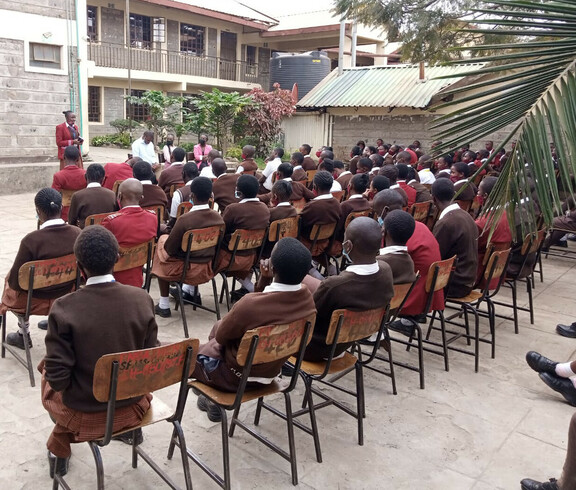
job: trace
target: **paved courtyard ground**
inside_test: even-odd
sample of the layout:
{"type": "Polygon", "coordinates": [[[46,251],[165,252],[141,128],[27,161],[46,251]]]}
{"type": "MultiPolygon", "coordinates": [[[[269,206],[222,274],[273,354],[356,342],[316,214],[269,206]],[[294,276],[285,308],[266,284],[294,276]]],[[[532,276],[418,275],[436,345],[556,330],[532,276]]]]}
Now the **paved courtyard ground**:
{"type": "MultiPolygon", "coordinates": [[[[298,430],[296,436],[300,488],[490,490],[519,488],[519,481],[526,476],[541,479],[560,475],[565,452],[568,424],[574,409],[543,384],[524,361],[526,351],[536,350],[558,361],[573,359],[576,341],[558,336],[554,331],[555,324],[576,321],[574,261],[564,258],[544,259],[544,283],[537,280],[535,293],[536,315],[534,326],[530,324],[528,313],[520,313],[520,334],[515,336],[511,321],[498,321],[496,359],[491,360],[488,345],[481,345],[480,373],[474,373],[472,357],[451,352],[449,372],[445,372],[440,357],[426,355],[426,390],[419,389],[417,374],[397,368],[398,395],[392,395],[389,379],[372,372],[365,373],[367,412],[364,447],[357,445],[355,420],[330,407],[317,413],[324,457],[322,465],[316,462],[311,438],[298,430]]],[[[36,388],[30,388],[26,371],[9,355],[0,362],[0,445],[3,463],[0,467],[0,489],[34,489],[50,487],[45,442],[53,424],[40,403],[39,375],[36,388]]],[[[238,430],[230,443],[233,489],[292,489],[288,463],[238,430]]],[[[22,237],[37,227],[32,193],[0,197],[0,275],[4,278],[10,267],[22,237]]],[[[164,483],[144,464],[133,470],[130,463],[130,448],[119,442],[114,442],[102,450],[108,489],[144,489],[161,487],[164,483]]],[[[190,395],[183,422],[187,443],[217,468],[221,469],[220,426],[211,422],[195,407],[196,396],[190,395]]],[[[144,430],[144,446],[182,485],[183,477],[179,456],[168,462],[166,452],[171,431],[168,424],[157,424],[144,430]]],[[[94,488],[96,484],[94,465],[88,444],[74,445],[68,480],[74,488],[94,488]]],[[[210,313],[190,311],[188,315],[191,336],[205,340],[215,319],[210,313]]],[[[171,319],[158,319],[160,341],[178,341],[183,335],[180,318],[175,313],[171,319]]],[[[276,440],[285,441],[285,425],[269,414],[264,414],[260,428],[276,440]]],[[[32,317],[33,359],[36,365],[44,354],[44,332],[35,327],[40,317],[32,317]]],[[[207,489],[217,487],[194,465],[192,472],[194,488],[207,489]]],[[[174,388],[156,394],[166,403],[176,402],[174,388]]],[[[396,346],[395,358],[415,361],[414,353],[405,353],[396,346]]],[[[254,416],[253,402],[241,411],[247,420],[254,416]]],[[[8,314],[8,332],[16,329],[15,316],[8,314]]],[[[208,288],[202,288],[204,302],[212,300],[208,288]]],[[[300,403],[303,390],[299,389],[293,398],[295,404],[300,403]]],[[[158,291],[154,281],[151,296],[157,301],[158,291]]],[[[524,304],[528,300],[523,290],[519,296],[524,304]]],[[[487,333],[487,322],[482,323],[482,333],[487,333]]]]}

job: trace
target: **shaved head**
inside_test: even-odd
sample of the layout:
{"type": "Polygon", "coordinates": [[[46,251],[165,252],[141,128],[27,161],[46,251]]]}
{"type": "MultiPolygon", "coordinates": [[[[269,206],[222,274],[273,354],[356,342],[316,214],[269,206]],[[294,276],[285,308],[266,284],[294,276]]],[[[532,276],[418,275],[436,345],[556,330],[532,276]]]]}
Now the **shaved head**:
{"type": "Polygon", "coordinates": [[[143,187],[142,183],[138,180],[134,178],[130,178],[125,180],[120,184],[118,191],[119,199],[122,203],[122,206],[134,205],[138,205],[143,195],[143,187]]]}
{"type": "Polygon", "coordinates": [[[378,255],[382,238],[381,228],[376,221],[371,218],[365,217],[359,217],[351,221],[345,232],[345,241],[350,241],[352,245],[352,257],[355,262],[359,262],[355,259],[359,255],[365,258],[371,257],[374,259],[378,255]]]}
{"type": "Polygon", "coordinates": [[[381,216],[384,209],[388,207],[388,211],[398,209],[402,209],[403,205],[403,198],[399,193],[392,189],[386,189],[377,193],[373,201],[372,205],[376,216],[381,216]]]}

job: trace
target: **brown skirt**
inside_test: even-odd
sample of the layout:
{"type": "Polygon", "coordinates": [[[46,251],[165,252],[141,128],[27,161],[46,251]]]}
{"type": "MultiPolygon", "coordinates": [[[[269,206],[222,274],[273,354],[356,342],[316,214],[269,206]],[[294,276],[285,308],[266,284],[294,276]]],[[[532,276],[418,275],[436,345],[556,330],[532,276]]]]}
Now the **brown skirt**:
{"type": "MultiPolygon", "coordinates": [[[[18,315],[24,315],[26,311],[26,306],[28,293],[25,291],[14,291],[8,284],[7,277],[6,279],[0,305],[0,315],[2,315],[8,311],[11,311],[18,315]]],[[[51,307],[55,299],[39,299],[33,298],[30,313],[32,315],[48,315],[51,307]]]]}

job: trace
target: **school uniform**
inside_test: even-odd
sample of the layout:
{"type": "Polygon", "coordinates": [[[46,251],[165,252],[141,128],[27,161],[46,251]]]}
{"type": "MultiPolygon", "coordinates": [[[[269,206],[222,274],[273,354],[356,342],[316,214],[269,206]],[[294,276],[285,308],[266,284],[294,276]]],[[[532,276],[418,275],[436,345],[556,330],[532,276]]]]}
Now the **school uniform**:
{"type": "Polygon", "coordinates": [[[306,171],[303,167],[302,165],[298,165],[293,168],[292,180],[296,182],[302,182],[306,183],[308,178],[306,171]]]}
{"type": "Polygon", "coordinates": [[[367,211],[371,209],[370,202],[361,194],[354,194],[347,200],[340,203],[341,214],[338,227],[337,240],[343,241],[345,229],[345,224],[348,217],[350,213],[355,212],[367,211]]]}
{"type": "Polygon", "coordinates": [[[255,176],[257,171],[258,171],[258,166],[256,162],[252,159],[251,158],[243,161],[239,166],[236,171],[237,174],[246,174],[255,176]]]}
{"type": "Polygon", "coordinates": [[[166,210],[168,205],[168,200],[166,195],[163,190],[159,186],[155,185],[150,181],[142,181],[143,189],[143,196],[140,202],[140,207],[147,207],[163,205],[166,210]]]}
{"type": "Polygon", "coordinates": [[[303,161],[302,166],[305,171],[311,170],[315,170],[317,169],[317,165],[315,161],[309,155],[305,155],[303,161]]]}
{"type": "Polygon", "coordinates": [[[239,177],[239,174],[225,174],[220,175],[213,183],[213,193],[215,202],[218,206],[220,212],[223,213],[228,205],[240,202],[235,196],[235,192],[237,181],[239,177]]]}
{"type": "Polygon", "coordinates": [[[117,206],[117,202],[115,194],[111,190],[104,188],[98,183],[89,183],[87,188],[78,191],[72,196],[71,203],[68,214],[68,222],[72,225],[83,229],[85,225],[85,221],[87,217],[94,214],[109,213],[113,212],[117,206]]]}
{"type": "MultiPolygon", "coordinates": [[[[85,170],[74,164],[65,166],[63,170],[56,172],[53,177],[52,188],[60,192],[66,190],[70,190],[74,191],[86,188],[87,184],[85,177],[85,170]]],[[[62,219],[66,222],[68,218],[69,206],[62,206],[62,219]]]]}
{"type": "Polygon", "coordinates": [[[105,172],[105,177],[102,186],[108,189],[113,190],[114,185],[116,181],[122,181],[133,177],[133,170],[131,166],[127,163],[123,162],[124,163],[108,163],[104,166],[105,172]]]}
{"type": "MultiPolygon", "coordinates": [[[[313,226],[317,224],[327,224],[336,223],[337,227],[340,219],[341,213],[339,202],[330,194],[323,194],[308,202],[304,207],[300,215],[301,221],[301,233],[300,240],[308,249],[312,245],[313,237],[309,237],[313,226]]],[[[318,256],[324,252],[329,243],[329,239],[317,241],[315,246],[311,253],[313,257],[318,256]]]]}
{"type": "Polygon", "coordinates": [[[382,261],[388,264],[392,272],[394,284],[403,284],[412,283],[416,277],[414,269],[414,263],[408,251],[408,246],[387,246],[380,249],[380,253],[376,260],[382,261]]]}

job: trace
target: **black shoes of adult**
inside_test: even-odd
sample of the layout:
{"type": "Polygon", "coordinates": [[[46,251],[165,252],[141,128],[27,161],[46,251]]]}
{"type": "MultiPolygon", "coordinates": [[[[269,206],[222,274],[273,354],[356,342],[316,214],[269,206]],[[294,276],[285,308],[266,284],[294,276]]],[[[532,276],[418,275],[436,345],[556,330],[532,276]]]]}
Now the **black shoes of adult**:
{"type": "Polygon", "coordinates": [[[213,422],[221,422],[222,416],[219,407],[210,401],[207,397],[203,395],[198,395],[197,406],[201,411],[206,412],[209,420],[213,422]]]}
{"type": "Polygon", "coordinates": [[[155,314],[163,318],[167,318],[171,317],[171,312],[170,308],[161,308],[158,303],[154,308],[155,314]]]}
{"type": "Polygon", "coordinates": [[[403,334],[409,337],[413,335],[416,325],[412,320],[398,319],[390,324],[388,327],[389,329],[403,334]],[[409,324],[403,321],[410,322],[409,324]]]}
{"type": "Polygon", "coordinates": [[[574,322],[570,325],[557,324],[556,331],[560,336],[571,338],[576,338],[576,322],[574,322]]]}
{"type": "Polygon", "coordinates": [[[56,473],[62,476],[66,475],[68,470],[69,465],[70,457],[66,458],[61,458],[59,459],[48,450],[48,454],[49,470],[50,478],[54,478],[55,473],[56,473]]]}
{"type": "MultiPolygon", "coordinates": [[[[13,332],[6,335],[6,344],[25,350],[24,337],[20,332],[13,332]]],[[[29,348],[33,347],[30,335],[28,333],[26,336],[28,343],[29,348]]]]}
{"type": "Polygon", "coordinates": [[[231,300],[232,302],[236,302],[238,301],[247,294],[250,292],[245,288],[243,287],[240,288],[231,292],[231,300]]]}
{"type": "Polygon", "coordinates": [[[48,320],[42,320],[38,322],[38,328],[42,330],[47,330],[48,326],[48,320]]]}
{"type": "MultiPolygon", "coordinates": [[[[184,302],[194,303],[198,305],[202,305],[201,296],[199,292],[197,294],[193,295],[185,291],[182,291],[182,298],[184,302]]],[[[170,287],[170,294],[175,300],[179,301],[179,290],[175,287],[170,287]]]]}
{"type": "Polygon", "coordinates": [[[573,406],[576,406],[576,389],[570,379],[561,377],[544,372],[539,374],[540,379],[553,390],[561,394],[565,398],[567,402],[573,406]]]}
{"type": "Polygon", "coordinates": [[[547,482],[540,482],[530,479],[523,479],[521,482],[521,490],[560,490],[556,479],[551,479],[547,482]]]}
{"type": "Polygon", "coordinates": [[[540,373],[544,372],[549,374],[556,375],[555,367],[558,363],[551,360],[534,351],[529,351],[526,355],[526,360],[529,366],[535,371],[540,373]]]}
{"type": "Polygon", "coordinates": [[[122,434],[113,438],[113,440],[122,442],[129,445],[133,445],[134,437],[136,440],[136,445],[142,444],[143,440],[143,435],[142,430],[143,429],[139,428],[132,431],[129,431],[122,434]]]}

